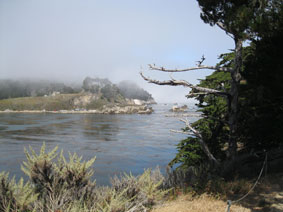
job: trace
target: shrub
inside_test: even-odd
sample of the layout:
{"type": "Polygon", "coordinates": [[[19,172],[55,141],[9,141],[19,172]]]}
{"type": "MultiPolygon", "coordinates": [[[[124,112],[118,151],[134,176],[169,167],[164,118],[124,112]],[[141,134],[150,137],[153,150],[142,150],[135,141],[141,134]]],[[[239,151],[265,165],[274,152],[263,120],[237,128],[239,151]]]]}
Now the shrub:
{"type": "Polygon", "coordinates": [[[142,175],[136,177],[131,174],[125,174],[119,178],[116,176],[111,180],[112,186],[116,191],[124,191],[128,198],[132,198],[136,205],[141,204],[142,206],[151,207],[163,198],[169,191],[169,190],[162,189],[162,186],[164,179],[158,168],[153,171],[150,169],[145,170],[142,175]]]}
{"type": "Polygon", "coordinates": [[[9,174],[4,172],[3,172],[1,173],[0,174],[0,211],[20,211],[22,212],[29,211],[33,208],[33,204],[36,199],[37,199],[38,195],[33,193],[33,190],[31,185],[28,181],[25,185],[23,179],[21,178],[18,183],[15,182],[15,178],[12,178],[9,182],[9,174]]]}
{"type": "Polygon", "coordinates": [[[63,156],[63,151],[59,154],[57,153],[58,147],[56,147],[49,152],[46,152],[46,147],[44,143],[38,154],[30,147],[29,150],[25,149],[27,161],[23,162],[22,170],[29,178],[29,182],[25,183],[22,178],[17,184],[13,177],[10,181],[8,174],[4,172],[0,174],[0,211],[14,211],[25,212],[34,211],[53,212],[66,211],[109,212],[142,211],[146,208],[150,208],[154,204],[161,200],[168,191],[161,189],[164,179],[159,170],[159,169],[154,170],[148,169],[141,175],[136,177],[132,175],[124,174],[121,178],[115,177],[112,180],[112,187],[96,187],[95,181],[92,180],[93,171],[92,166],[95,160],[95,157],[87,161],[83,161],[76,153],[72,154],[70,152],[68,160],[63,156]]]}

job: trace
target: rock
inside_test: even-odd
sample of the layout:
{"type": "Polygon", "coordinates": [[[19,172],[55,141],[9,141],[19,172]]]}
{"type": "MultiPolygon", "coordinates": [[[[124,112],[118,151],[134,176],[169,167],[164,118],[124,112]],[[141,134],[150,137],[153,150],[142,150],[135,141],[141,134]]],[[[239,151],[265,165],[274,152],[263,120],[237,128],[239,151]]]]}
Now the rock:
{"type": "Polygon", "coordinates": [[[174,105],[170,111],[175,112],[185,112],[187,109],[188,108],[187,105],[184,105],[180,107],[178,105],[174,105]]]}
{"type": "Polygon", "coordinates": [[[84,107],[93,101],[98,99],[98,96],[94,94],[90,93],[85,93],[85,94],[75,98],[73,101],[73,105],[76,107],[84,106],[82,107],[84,107]]]}
{"type": "Polygon", "coordinates": [[[145,105],[157,104],[154,100],[150,100],[146,101],[138,99],[126,99],[127,103],[127,104],[132,105],[136,105],[140,106],[145,105]]]}
{"type": "Polygon", "coordinates": [[[151,100],[146,101],[146,104],[157,104],[157,102],[153,99],[151,100]]]}
{"type": "Polygon", "coordinates": [[[141,100],[137,99],[133,99],[134,104],[139,105],[143,105],[143,102],[141,100]]]}
{"type": "Polygon", "coordinates": [[[143,111],[139,111],[138,114],[150,114],[154,111],[153,110],[149,108],[143,111]]]}
{"type": "Polygon", "coordinates": [[[60,94],[60,92],[55,91],[50,95],[53,97],[54,97],[60,94]]]}
{"type": "Polygon", "coordinates": [[[60,113],[68,113],[70,111],[66,110],[59,110],[60,113]]]}
{"type": "Polygon", "coordinates": [[[16,113],[43,113],[61,113],[66,114],[73,113],[90,114],[88,113],[103,114],[151,114],[154,110],[150,107],[145,106],[147,105],[130,105],[126,106],[118,105],[113,106],[108,105],[104,105],[102,109],[92,109],[88,110],[84,108],[76,108],[72,110],[68,110],[48,111],[44,109],[42,110],[29,110],[17,111],[13,111],[9,109],[3,110],[5,111],[0,111],[2,113],[7,113],[11,112],[16,113]]]}
{"type": "Polygon", "coordinates": [[[153,110],[151,107],[143,106],[145,105],[139,106],[135,105],[132,105],[128,106],[120,106],[110,107],[104,106],[102,110],[101,109],[101,113],[106,114],[150,114],[154,111],[153,110]]]}

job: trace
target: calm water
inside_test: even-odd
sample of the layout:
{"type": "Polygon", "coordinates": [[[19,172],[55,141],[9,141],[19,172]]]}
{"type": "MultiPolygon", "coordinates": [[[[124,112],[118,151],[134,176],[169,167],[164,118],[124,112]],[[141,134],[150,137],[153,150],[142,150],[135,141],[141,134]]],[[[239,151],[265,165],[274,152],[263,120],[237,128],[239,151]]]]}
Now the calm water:
{"type": "Polygon", "coordinates": [[[37,151],[41,146],[44,140],[48,149],[54,148],[57,144],[61,150],[62,148],[67,156],[68,151],[77,153],[87,159],[96,156],[96,161],[94,165],[96,182],[101,185],[108,184],[110,176],[124,172],[131,172],[135,175],[142,173],[145,168],[155,167],[159,165],[163,171],[168,163],[174,156],[176,152],[176,144],[186,136],[169,132],[172,129],[180,129],[184,125],[175,117],[165,117],[171,105],[154,105],[155,112],[150,115],[109,115],[87,114],[0,114],[0,171],[9,171],[11,175],[24,176],[19,167],[24,159],[25,161],[24,148],[30,145],[37,151]]]}

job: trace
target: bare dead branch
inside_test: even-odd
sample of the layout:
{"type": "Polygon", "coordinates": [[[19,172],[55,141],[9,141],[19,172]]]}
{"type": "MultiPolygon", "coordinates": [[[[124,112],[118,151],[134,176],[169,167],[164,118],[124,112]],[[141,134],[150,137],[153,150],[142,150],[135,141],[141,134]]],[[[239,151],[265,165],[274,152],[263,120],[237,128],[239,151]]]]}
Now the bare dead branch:
{"type": "Polygon", "coordinates": [[[202,115],[201,114],[193,113],[177,113],[179,114],[173,113],[175,114],[166,114],[165,117],[176,117],[180,118],[185,117],[202,117],[202,115]]]}
{"type": "Polygon", "coordinates": [[[200,132],[192,127],[187,118],[185,119],[180,119],[181,121],[185,123],[186,127],[197,137],[199,142],[201,145],[202,149],[212,163],[213,161],[215,164],[219,164],[219,163],[215,157],[213,156],[204,140],[203,139],[203,138],[200,132]]]}
{"type": "Polygon", "coordinates": [[[187,128],[195,134],[198,138],[202,138],[202,136],[199,131],[198,131],[191,126],[187,118],[185,119],[180,119],[180,121],[184,122],[187,128]]]}
{"type": "Polygon", "coordinates": [[[221,29],[226,32],[227,30],[223,23],[219,22],[217,22],[216,25],[221,29]]]}
{"type": "Polygon", "coordinates": [[[151,65],[151,64],[148,65],[151,70],[154,70],[166,72],[184,72],[196,70],[207,69],[218,71],[230,72],[232,69],[228,67],[224,67],[214,66],[201,65],[202,62],[201,61],[197,61],[199,62],[199,65],[195,67],[193,67],[182,69],[167,69],[163,67],[158,67],[154,65],[156,64],[151,65]]]}
{"type": "Polygon", "coordinates": [[[185,96],[189,98],[190,97],[194,97],[200,95],[207,95],[210,93],[206,93],[202,92],[203,93],[199,92],[200,93],[190,93],[185,96]]]}
{"type": "Polygon", "coordinates": [[[188,117],[193,118],[191,117],[201,118],[212,119],[212,120],[220,122],[227,125],[229,124],[228,121],[222,120],[224,119],[220,119],[210,116],[206,116],[201,114],[193,113],[180,113],[176,114],[166,114],[165,117],[171,117],[184,118],[188,117]]]}
{"type": "Polygon", "coordinates": [[[194,85],[184,80],[176,80],[172,78],[171,80],[166,81],[162,81],[154,80],[144,76],[142,72],[140,72],[140,74],[144,80],[149,81],[147,82],[159,85],[164,85],[177,86],[181,86],[188,87],[192,89],[194,89],[198,91],[203,92],[207,94],[212,94],[222,96],[228,96],[229,94],[225,92],[219,91],[214,89],[206,88],[198,86],[194,86],[194,85]]]}
{"type": "Polygon", "coordinates": [[[199,61],[195,61],[197,62],[197,66],[200,67],[202,63],[203,63],[206,58],[205,58],[203,54],[202,57],[199,61]]]}
{"type": "Polygon", "coordinates": [[[195,135],[192,133],[187,131],[173,130],[169,130],[172,132],[182,134],[191,135],[195,135]]]}

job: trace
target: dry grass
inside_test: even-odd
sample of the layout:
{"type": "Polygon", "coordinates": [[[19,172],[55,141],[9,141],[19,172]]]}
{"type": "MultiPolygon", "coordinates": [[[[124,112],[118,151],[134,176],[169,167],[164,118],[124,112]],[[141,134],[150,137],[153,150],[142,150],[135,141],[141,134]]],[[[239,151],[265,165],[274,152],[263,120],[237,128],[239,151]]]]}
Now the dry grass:
{"type": "Polygon", "coordinates": [[[271,174],[263,178],[250,195],[244,200],[242,204],[246,207],[251,208],[253,212],[282,212],[283,210],[283,173],[281,172],[282,173],[271,174]]]}
{"type": "Polygon", "coordinates": [[[55,96],[39,97],[27,97],[13,98],[0,100],[0,111],[9,110],[19,111],[28,110],[43,110],[50,111],[67,110],[71,110],[77,108],[77,107],[89,109],[102,109],[104,105],[110,106],[111,107],[118,103],[122,105],[126,103],[125,99],[119,95],[112,99],[108,100],[104,98],[93,100],[89,102],[85,105],[75,105],[73,100],[80,97],[84,97],[85,94],[77,93],[75,94],[59,94],[55,96]]]}
{"type": "Polygon", "coordinates": [[[72,103],[72,99],[79,95],[77,94],[60,94],[60,95],[44,97],[28,97],[16,98],[6,99],[0,100],[0,110],[3,110],[2,111],[7,109],[19,111],[26,110],[44,110],[42,109],[49,110],[64,110],[73,109],[72,103]]]}
{"type": "MultiPolygon", "coordinates": [[[[236,179],[236,180],[229,182],[216,181],[209,183],[206,188],[206,193],[199,195],[193,195],[193,192],[184,195],[179,191],[175,192],[175,195],[180,195],[174,200],[168,201],[164,204],[157,207],[151,212],[195,212],[218,211],[222,212],[226,211],[227,205],[226,199],[237,200],[249,191],[255,180],[236,179]],[[207,194],[211,192],[211,196],[207,194]]],[[[239,212],[283,212],[283,173],[278,173],[276,174],[271,174],[268,176],[263,177],[252,192],[243,200],[241,201],[239,205],[232,204],[230,211],[239,212]]]]}
{"type": "MultiPolygon", "coordinates": [[[[213,197],[206,194],[204,194],[198,197],[193,197],[189,194],[186,195],[182,195],[180,196],[175,200],[171,201],[152,210],[152,212],[207,212],[212,211],[217,212],[215,211],[223,212],[226,210],[227,204],[224,200],[219,200],[213,197]]],[[[230,209],[231,212],[251,212],[251,210],[247,208],[243,207],[239,205],[233,205],[230,209]]]]}

